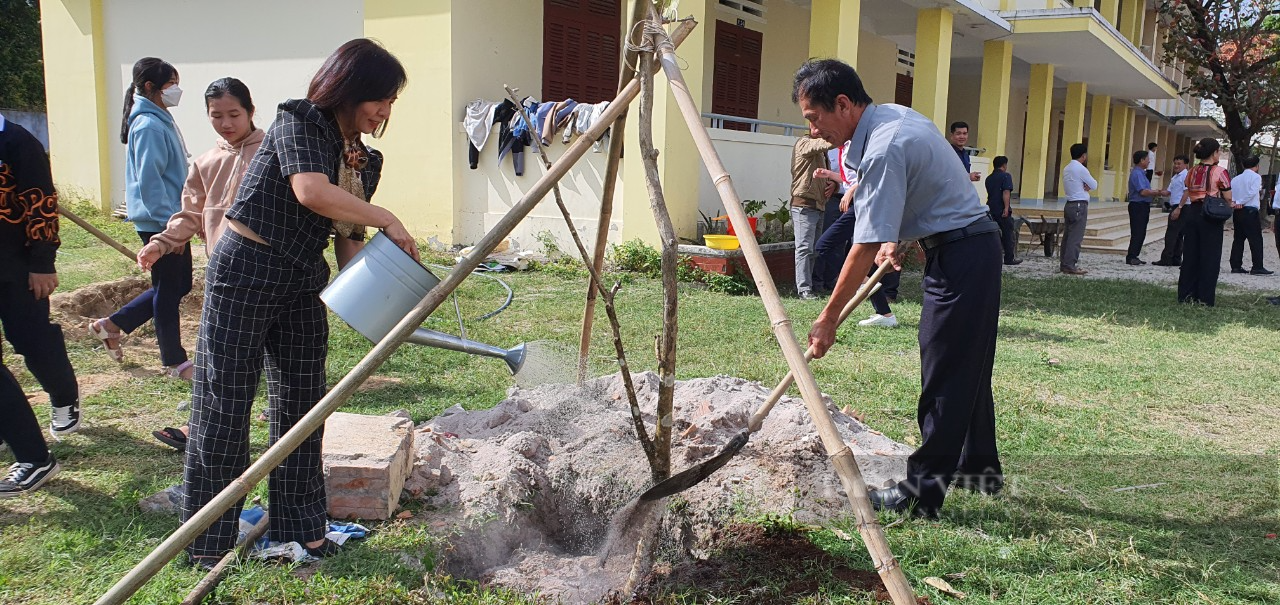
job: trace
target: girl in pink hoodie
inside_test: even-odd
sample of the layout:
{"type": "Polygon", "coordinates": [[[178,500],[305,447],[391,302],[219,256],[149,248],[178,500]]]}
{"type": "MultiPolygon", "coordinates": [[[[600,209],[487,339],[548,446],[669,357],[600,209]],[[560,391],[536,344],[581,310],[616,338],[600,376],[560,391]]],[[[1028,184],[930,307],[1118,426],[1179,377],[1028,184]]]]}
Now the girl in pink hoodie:
{"type": "MultiPolygon", "coordinates": [[[[138,266],[146,270],[165,254],[181,251],[192,238],[198,236],[204,241],[207,253],[211,252],[226,226],[224,216],[235,199],[236,192],[250,162],[264,138],[264,131],[255,127],[253,121],[254,107],[249,89],[241,80],[228,77],[213,81],[204,93],[208,116],[214,129],[220,136],[214,147],[196,158],[190,168],[182,192],[182,209],[170,218],[163,232],[153,237],[137,254],[138,266]]],[[[167,427],[152,434],[159,440],[180,450],[185,448],[188,427],[167,427]]],[[[175,377],[191,380],[191,369],[188,363],[175,377]]]]}
{"type": "Polygon", "coordinates": [[[166,229],[138,252],[138,265],[146,270],[163,255],[179,250],[196,235],[205,241],[206,253],[211,251],[225,228],[224,214],[234,201],[236,191],[252,157],[264,139],[264,131],[256,128],[252,121],[254,108],[249,90],[241,80],[227,77],[212,82],[205,91],[206,106],[211,125],[221,137],[213,148],[194,159],[182,192],[182,209],[169,220],[166,229]]]}

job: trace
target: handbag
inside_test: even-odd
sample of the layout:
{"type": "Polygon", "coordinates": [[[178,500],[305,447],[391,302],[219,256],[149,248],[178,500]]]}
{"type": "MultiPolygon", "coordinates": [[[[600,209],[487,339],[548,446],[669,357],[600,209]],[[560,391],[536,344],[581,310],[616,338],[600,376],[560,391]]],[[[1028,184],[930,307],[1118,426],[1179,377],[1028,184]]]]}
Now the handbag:
{"type": "Polygon", "coordinates": [[[1218,224],[1224,223],[1233,216],[1233,209],[1230,204],[1221,196],[1205,196],[1203,203],[1203,216],[1205,220],[1211,223],[1218,224]]]}

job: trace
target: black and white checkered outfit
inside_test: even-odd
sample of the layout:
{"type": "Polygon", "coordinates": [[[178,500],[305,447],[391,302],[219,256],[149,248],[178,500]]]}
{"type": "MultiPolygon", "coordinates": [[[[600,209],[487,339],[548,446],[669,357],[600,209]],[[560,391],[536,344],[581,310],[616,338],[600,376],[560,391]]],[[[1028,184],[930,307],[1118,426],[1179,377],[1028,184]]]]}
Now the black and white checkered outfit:
{"type": "MultiPolygon", "coordinates": [[[[322,255],[332,222],[299,204],[288,182],[289,175],[307,172],[325,173],[335,185],[343,145],[340,132],[333,120],[304,99],[284,102],[249,168],[227,216],[246,225],[271,245],[261,245],[229,229],[216,245],[207,267],[203,317],[197,342],[190,435],[186,451],[183,521],[188,519],[246,469],[249,461],[249,427],[251,407],[264,367],[267,373],[271,440],[272,444],[318,402],[327,391],[325,372],[328,330],[326,311],[318,296],[328,280],[330,270],[322,255]]],[[[276,541],[305,543],[321,539],[326,531],[326,502],[321,455],[322,430],[317,430],[269,476],[270,537],[276,541]]],[[[225,513],[187,549],[192,556],[220,556],[234,547],[241,503],[225,513]]],[[[371,154],[364,180],[371,196],[382,164],[371,154]]]]}

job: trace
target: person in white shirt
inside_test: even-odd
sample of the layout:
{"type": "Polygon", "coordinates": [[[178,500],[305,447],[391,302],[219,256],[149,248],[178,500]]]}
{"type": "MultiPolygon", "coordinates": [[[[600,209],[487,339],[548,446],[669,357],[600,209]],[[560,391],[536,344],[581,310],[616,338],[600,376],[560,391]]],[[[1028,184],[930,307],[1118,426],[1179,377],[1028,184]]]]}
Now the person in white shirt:
{"type": "Polygon", "coordinates": [[[1174,174],[1170,181],[1168,189],[1170,194],[1164,203],[1164,209],[1169,215],[1164,240],[1164,246],[1159,259],[1151,264],[1159,266],[1180,266],[1182,259],[1183,235],[1182,231],[1184,223],[1180,218],[1175,218],[1172,212],[1173,207],[1180,201],[1186,189],[1185,181],[1190,160],[1186,155],[1176,155],[1173,160],[1174,174]]]}
{"type": "Polygon", "coordinates": [[[1246,273],[1242,266],[1244,243],[1248,241],[1252,258],[1252,268],[1248,273],[1255,275],[1270,275],[1274,273],[1263,266],[1263,250],[1260,209],[1260,197],[1262,186],[1262,179],[1258,171],[1260,160],[1258,156],[1249,156],[1242,161],[1242,172],[1232,179],[1234,236],[1229,259],[1232,273],[1246,273]]]}
{"type": "Polygon", "coordinates": [[[1062,181],[1066,199],[1064,209],[1065,229],[1061,251],[1060,268],[1062,273],[1073,275],[1083,275],[1088,272],[1077,267],[1087,221],[1089,196],[1089,191],[1096,189],[1098,185],[1087,169],[1087,146],[1083,143],[1077,143],[1070,146],[1071,161],[1063,170],[1062,181]]]}
{"type": "Polygon", "coordinates": [[[1156,151],[1158,147],[1158,144],[1154,142],[1150,142],[1147,146],[1150,161],[1148,169],[1144,170],[1149,182],[1153,180],[1153,175],[1158,176],[1163,176],[1163,171],[1158,170],[1156,151]]]}

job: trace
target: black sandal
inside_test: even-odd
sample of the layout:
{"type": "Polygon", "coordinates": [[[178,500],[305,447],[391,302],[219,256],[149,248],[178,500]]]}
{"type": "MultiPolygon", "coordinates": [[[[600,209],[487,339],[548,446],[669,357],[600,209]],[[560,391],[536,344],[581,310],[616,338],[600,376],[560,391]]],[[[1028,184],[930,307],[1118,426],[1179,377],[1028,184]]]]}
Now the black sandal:
{"type": "Polygon", "coordinates": [[[320,545],[316,547],[308,547],[304,545],[304,548],[309,555],[318,558],[324,558],[338,554],[341,549],[340,545],[326,537],[320,545]]]}
{"type": "Polygon", "coordinates": [[[180,451],[185,451],[187,440],[187,436],[180,429],[172,427],[166,427],[161,430],[152,432],[153,436],[161,442],[180,451]]]}

